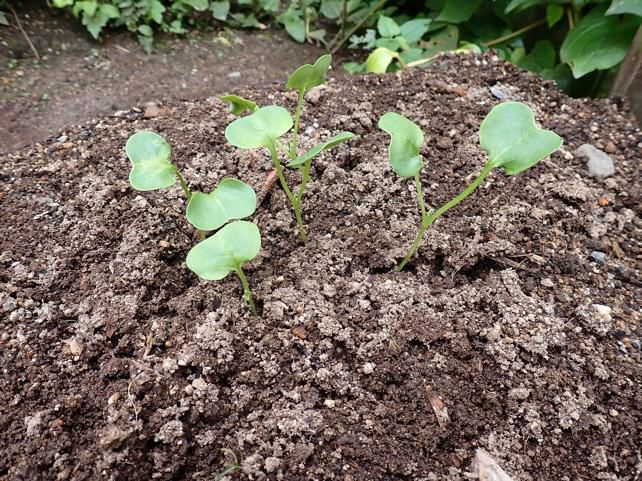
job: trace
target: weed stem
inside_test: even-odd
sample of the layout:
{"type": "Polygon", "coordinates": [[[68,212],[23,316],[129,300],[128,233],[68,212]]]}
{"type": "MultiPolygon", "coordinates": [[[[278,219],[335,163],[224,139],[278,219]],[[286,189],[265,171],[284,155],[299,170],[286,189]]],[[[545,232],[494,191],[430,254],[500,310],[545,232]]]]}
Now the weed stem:
{"type": "MultiPolygon", "coordinates": [[[[192,194],[184,178],[178,169],[176,171],[176,175],[179,181],[185,195],[188,203],[191,200],[192,194]]],[[[198,230],[199,237],[200,241],[206,240],[206,231],[198,230]]]]}
{"type": "Polygon", "coordinates": [[[302,111],[304,100],[304,89],[299,90],[297,104],[295,112],[294,124],[293,135],[290,152],[290,157],[295,160],[297,156],[297,138],[300,125],[300,119],[302,111]]]}

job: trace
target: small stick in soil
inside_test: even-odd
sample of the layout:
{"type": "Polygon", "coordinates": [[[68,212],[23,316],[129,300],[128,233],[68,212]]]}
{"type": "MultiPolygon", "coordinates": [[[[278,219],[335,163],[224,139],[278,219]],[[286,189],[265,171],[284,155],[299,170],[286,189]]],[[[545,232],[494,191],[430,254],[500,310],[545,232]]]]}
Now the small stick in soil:
{"type": "Polygon", "coordinates": [[[30,38],[24,29],[14,8],[10,5],[7,6],[11,11],[16,21],[19,30],[20,30],[37,60],[40,61],[41,58],[37,50],[32,42],[30,38]]]}
{"type": "Polygon", "coordinates": [[[261,206],[264,200],[275,184],[277,177],[277,173],[275,169],[272,169],[268,174],[257,196],[257,208],[261,206]]]}

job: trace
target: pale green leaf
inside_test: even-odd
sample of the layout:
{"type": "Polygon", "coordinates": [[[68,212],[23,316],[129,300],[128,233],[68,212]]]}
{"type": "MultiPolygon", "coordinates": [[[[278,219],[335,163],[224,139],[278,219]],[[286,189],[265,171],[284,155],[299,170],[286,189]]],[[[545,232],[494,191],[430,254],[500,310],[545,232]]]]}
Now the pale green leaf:
{"type": "Polygon", "coordinates": [[[227,126],[225,133],[226,139],[233,145],[240,148],[250,149],[270,146],[274,144],[276,139],[282,136],[292,128],[293,122],[291,115],[285,108],[278,106],[268,106],[260,108],[255,112],[248,116],[237,119],[227,126]]]}
{"type": "Polygon", "coordinates": [[[399,58],[399,54],[385,47],[379,47],[369,54],[366,60],[366,72],[371,73],[385,73],[390,65],[394,60],[399,58]]]}
{"type": "Polygon", "coordinates": [[[231,220],[244,218],[254,214],[256,207],[256,195],[252,187],[237,179],[227,178],[222,180],[214,190],[208,194],[197,192],[193,193],[188,204],[186,213],[188,221],[198,229],[205,231],[216,230],[231,220]]]}
{"type": "Polygon", "coordinates": [[[215,19],[222,21],[226,20],[230,10],[230,4],[229,0],[220,0],[218,1],[213,1],[211,5],[211,9],[212,15],[215,19]]]}
{"type": "Polygon", "coordinates": [[[249,100],[236,95],[226,95],[219,98],[224,102],[229,104],[230,108],[230,112],[238,116],[242,115],[246,110],[250,111],[251,113],[255,112],[258,108],[257,104],[249,100]]]}
{"type": "Polygon", "coordinates": [[[548,27],[551,28],[561,20],[564,14],[564,10],[563,7],[557,4],[549,4],[546,11],[547,21],[548,27]]]}
{"type": "Polygon", "coordinates": [[[141,131],[131,135],[126,144],[126,153],[133,166],[129,176],[130,183],[136,190],[147,191],[170,187],[176,183],[176,167],[170,162],[171,150],[169,144],[159,135],[150,131],[141,131]]]}
{"type": "Polygon", "coordinates": [[[301,91],[306,91],[325,82],[327,73],[331,67],[332,56],[329,53],[318,58],[313,65],[309,64],[302,65],[293,73],[289,77],[285,87],[301,91]]]}
{"type": "Polygon", "coordinates": [[[436,21],[452,23],[459,23],[464,22],[470,19],[481,3],[481,0],[446,0],[445,4],[439,16],[435,19],[436,21]]]}
{"type": "Polygon", "coordinates": [[[606,12],[606,15],[633,14],[638,16],[642,16],[642,0],[613,0],[610,6],[606,12]]]}
{"type": "Polygon", "coordinates": [[[296,158],[295,160],[288,164],[288,167],[298,167],[316,156],[320,153],[355,137],[354,133],[348,132],[342,132],[334,136],[325,142],[315,146],[302,155],[296,158]]]}
{"type": "Polygon", "coordinates": [[[388,112],[381,117],[378,123],[379,128],[387,132],[391,137],[389,148],[389,162],[394,172],[401,177],[411,177],[418,173],[423,166],[423,161],[420,153],[420,149],[424,141],[424,135],[420,128],[413,122],[401,115],[393,112],[388,112]]]}
{"type": "Polygon", "coordinates": [[[377,24],[377,28],[378,32],[381,37],[393,37],[399,35],[401,31],[397,23],[391,18],[384,15],[380,15],[377,24]]]}
{"type": "Polygon", "coordinates": [[[207,10],[208,6],[208,0],[181,0],[183,4],[186,4],[192,7],[194,10],[199,11],[203,11],[207,10]]]}
{"type": "Polygon", "coordinates": [[[194,246],[187,255],[186,261],[187,267],[204,280],[220,280],[224,278],[231,272],[237,272],[241,267],[243,263],[253,259],[260,251],[261,239],[258,227],[253,223],[246,221],[234,221],[221,229],[212,236],[194,246]]]}
{"type": "Polygon", "coordinates": [[[417,18],[408,21],[404,23],[400,26],[400,34],[405,38],[408,43],[414,43],[418,41],[422,38],[424,34],[428,32],[429,27],[428,26],[432,20],[424,18],[417,18]]]}
{"type": "Polygon", "coordinates": [[[489,161],[494,168],[499,167],[503,168],[508,175],[514,175],[531,167],[558,149],[563,143],[562,138],[552,131],[541,129],[536,126],[533,113],[527,105],[517,102],[504,102],[494,107],[483,121],[480,127],[480,144],[482,148],[489,156],[489,161]]]}

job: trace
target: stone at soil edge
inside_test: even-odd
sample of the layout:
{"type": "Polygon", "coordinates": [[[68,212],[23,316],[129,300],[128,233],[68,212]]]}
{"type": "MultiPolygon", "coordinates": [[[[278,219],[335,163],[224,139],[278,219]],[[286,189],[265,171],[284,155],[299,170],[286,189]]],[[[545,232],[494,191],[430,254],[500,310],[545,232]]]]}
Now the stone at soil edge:
{"type": "Polygon", "coordinates": [[[614,163],[612,159],[609,155],[590,144],[583,144],[576,150],[576,154],[587,158],[587,167],[590,175],[602,179],[608,178],[615,173],[614,163]]]}

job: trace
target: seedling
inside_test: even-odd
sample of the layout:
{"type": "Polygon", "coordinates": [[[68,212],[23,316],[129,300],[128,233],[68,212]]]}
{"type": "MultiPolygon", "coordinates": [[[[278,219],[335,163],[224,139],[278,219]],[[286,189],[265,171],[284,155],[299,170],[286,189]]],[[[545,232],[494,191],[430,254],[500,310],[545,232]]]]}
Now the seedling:
{"type": "Polygon", "coordinates": [[[132,186],[137,190],[148,191],[170,187],[179,180],[188,202],[186,214],[187,220],[199,231],[201,242],[191,249],[186,258],[187,266],[200,277],[206,280],[221,280],[234,271],[240,278],[243,289],[243,296],[250,306],[252,312],[256,314],[256,309],[247,279],[242,269],[243,263],[252,259],[258,254],[261,244],[260,232],[257,226],[251,222],[238,220],[252,215],[256,208],[256,194],[252,188],[238,179],[227,178],[222,180],[216,188],[208,194],[201,192],[191,192],[187,184],[175,165],[171,161],[171,147],[160,135],[150,131],[142,131],[136,133],[129,138],[126,145],[126,152],[133,165],[129,178],[132,186]],[[206,232],[221,229],[207,239],[206,232]]]}
{"type": "Polygon", "coordinates": [[[286,86],[299,92],[294,118],[285,108],[277,106],[269,106],[257,108],[256,104],[246,99],[231,94],[220,99],[229,103],[234,114],[240,115],[248,109],[252,114],[234,121],[226,128],[225,136],[232,145],[243,149],[266,148],[270,152],[279,181],[294,211],[300,238],[303,242],[307,242],[307,235],[302,221],[301,206],[307,184],[310,180],[310,171],[313,158],[322,152],[354,137],[351,132],[343,132],[314,147],[302,155],[298,157],[298,134],[305,93],[312,88],[324,84],[331,62],[331,55],[323,55],[313,65],[307,64],[300,67],[289,77],[286,86]],[[301,182],[296,195],[288,185],[277,149],[284,150],[290,161],[287,166],[301,170],[301,182]],[[285,148],[279,139],[293,128],[291,141],[285,148]]]}
{"type": "Polygon", "coordinates": [[[421,215],[421,224],[417,235],[406,255],[395,270],[400,272],[416,252],[426,231],[438,218],[472,194],[494,168],[501,167],[507,175],[515,175],[533,166],[559,148],[563,142],[562,138],[553,132],[539,128],[535,125],[534,115],[527,105],[517,102],[505,102],[494,107],[482,122],[479,134],[481,147],[488,155],[488,160],[477,178],[458,195],[437,209],[427,212],[419,173],[424,165],[419,151],[424,141],[423,133],[418,126],[406,118],[394,112],[389,112],[383,115],[378,124],[380,128],[390,134],[389,161],[394,172],[401,177],[414,177],[415,184],[421,215]]]}

